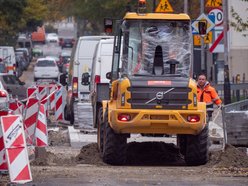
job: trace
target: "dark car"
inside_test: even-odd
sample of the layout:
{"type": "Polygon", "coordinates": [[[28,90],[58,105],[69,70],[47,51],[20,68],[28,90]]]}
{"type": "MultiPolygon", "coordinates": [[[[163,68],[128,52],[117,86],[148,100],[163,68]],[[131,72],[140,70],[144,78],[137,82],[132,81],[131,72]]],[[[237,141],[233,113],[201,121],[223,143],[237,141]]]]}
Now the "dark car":
{"type": "Polygon", "coordinates": [[[0,73],[6,73],[7,71],[7,66],[5,62],[0,58],[0,73]]]}
{"type": "Polygon", "coordinates": [[[72,38],[62,38],[64,39],[60,39],[60,44],[63,50],[64,47],[65,48],[72,48],[75,42],[76,41],[72,38]]]}
{"type": "Polygon", "coordinates": [[[42,46],[37,45],[36,44],[32,50],[32,56],[36,57],[36,58],[44,56],[43,55],[43,51],[42,46]]]}
{"type": "Polygon", "coordinates": [[[69,67],[69,62],[71,55],[71,51],[70,51],[64,50],[66,51],[62,51],[59,57],[60,60],[59,67],[60,72],[65,73],[69,72],[68,71],[67,67],[68,69],[69,67]]]}
{"type": "Polygon", "coordinates": [[[27,69],[29,65],[29,63],[26,53],[23,51],[17,51],[19,52],[15,52],[16,59],[17,57],[21,62],[20,61],[22,68],[21,66],[22,70],[26,70],[27,70],[27,69]]]}
{"type": "Polygon", "coordinates": [[[18,52],[22,52],[22,51],[26,53],[28,61],[31,62],[32,60],[32,55],[28,49],[29,48],[16,48],[15,51],[18,52]]]}
{"type": "Polygon", "coordinates": [[[25,83],[20,81],[15,75],[13,75],[5,73],[0,73],[0,80],[2,84],[2,85],[7,92],[15,98],[16,97],[18,97],[19,100],[22,100],[27,98],[27,90],[25,86],[24,85],[25,83]]]}
{"type": "Polygon", "coordinates": [[[23,74],[25,62],[21,56],[16,55],[16,76],[19,77],[23,74]]]}

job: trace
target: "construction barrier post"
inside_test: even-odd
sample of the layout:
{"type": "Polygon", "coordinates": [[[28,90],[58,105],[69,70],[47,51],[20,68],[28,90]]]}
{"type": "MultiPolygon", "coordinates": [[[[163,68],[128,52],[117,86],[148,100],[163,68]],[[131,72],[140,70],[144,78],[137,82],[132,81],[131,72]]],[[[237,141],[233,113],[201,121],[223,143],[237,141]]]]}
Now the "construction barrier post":
{"type": "Polygon", "coordinates": [[[39,147],[44,147],[48,146],[48,139],[47,124],[47,120],[45,112],[45,108],[43,104],[40,104],[39,111],[38,119],[35,133],[36,141],[36,146],[39,147]]]}
{"type": "MultiPolygon", "coordinates": [[[[1,128],[3,127],[0,127],[0,173],[5,173],[9,170],[8,169],[6,158],[5,151],[4,142],[2,130],[1,128]]],[[[0,124],[1,126],[1,122],[0,124]]]]}
{"type": "Polygon", "coordinates": [[[39,107],[39,103],[40,105],[39,99],[35,98],[31,98],[29,97],[25,108],[24,117],[24,127],[26,139],[26,141],[28,145],[34,145],[35,139],[35,132],[38,115],[39,107]]]}
{"type": "Polygon", "coordinates": [[[55,95],[55,117],[56,121],[60,120],[64,120],[64,110],[63,95],[63,86],[59,85],[58,88],[58,89],[55,95]]]}
{"type": "Polygon", "coordinates": [[[21,116],[11,115],[7,115],[9,116],[2,116],[1,119],[1,126],[3,134],[4,141],[4,145],[6,150],[6,156],[10,178],[11,183],[25,183],[31,181],[32,181],[32,177],[30,167],[26,143],[24,136],[23,124],[21,116]]]}
{"type": "Polygon", "coordinates": [[[27,97],[36,97],[36,96],[38,93],[37,87],[35,86],[31,87],[28,87],[27,90],[27,97]]]}

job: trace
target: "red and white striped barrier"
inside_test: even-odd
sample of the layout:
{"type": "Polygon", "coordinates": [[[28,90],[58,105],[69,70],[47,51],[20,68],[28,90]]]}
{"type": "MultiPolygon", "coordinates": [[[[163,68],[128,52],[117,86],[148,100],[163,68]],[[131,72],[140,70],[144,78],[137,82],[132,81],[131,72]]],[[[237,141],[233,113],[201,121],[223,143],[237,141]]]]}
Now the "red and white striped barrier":
{"type": "MultiPolygon", "coordinates": [[[[0,120],[0,172],[7,172],[8,170],[7,162],[6,157],[4,143],[3,135],[2,131],[1,122],[0,120]]],[[[8,111],[0,111],[0,117],[6,115],[8,115],[8,111]]]]}
{"type": "Polygon", "coordinates": [[[9,103],[9,109],[12,110],[12,114],[15,115],[16,114],[23,115],[23,111],[24,107],[23,103],[18,100],[11,100],[9,103]]]}
{"type": "Polygon", "coordinates": [[[25,140],[24,135],[23,125],[21,116],[9,115],[7,116],[2,116],[1,119],[1,126],[3,134],[4,141],[4,145],[6,150],[6,155],[8,166],[9,173],[10,177],[10,181],[14,183],[25,183],[33,180],[32,179],[31,172],[29,162],[27,149],[25,140]]]}
{"type": "Polygon", "coordinates": [[[28,98],[25,110],[24,119],[24,126],[26,138],[26,141],[28,145],[33,145],[35,141],[34,137],[36,126],[38,116],[39,106],[39,99],[33,98],[28,98]]]}
{"type": "Polygon", "coordinates": [[[63,88],[62,86],[58,86],[58,89],[55,95],[55,120],[64,120],[64,110],[63,95],[63,88]]]}
{"type": "Polygon", "coordinates": [[[36,141],[36,146],[39,147],[43,147],[48,146],[48,139],[47,124],[47,120],[45,112],[45,108],[43,104],[40,104],[39,111],[38,119],[35,133],[36,141]]]}
{"type": "Polygon", "coordinates": [[[49,93],[51,94],[49,100],[50,108],[48,109],[53,110],[55,109],[55,97],[56,85],[55,84],[51,84],[50,86],[49,84],[49,93]]]}
{"type": "Polygon", "coordinates": [[[37,87],[35,86],[31,87],[28,87],[27,90],[27,97],[36,97],[36,96],[38,93],[37,87]]]}
{"type": "Polygon", "coordinates": [[[5,156],[5,152],[4,141],[1,126],[0,129],[0,172],[4,172],[8,171],[7,161],[5,156]]]}
{"type": "Polygon", "coordinates": [[[45,112],[48,117],[48,103],[49,99],[48,101],[47,97],[49,93],[49,87],[48,89],[47,85],[38,85],[38,88],[39,96],[38,96],[41,101],[42,105],[43,103],[45,107],[45,112]]]}

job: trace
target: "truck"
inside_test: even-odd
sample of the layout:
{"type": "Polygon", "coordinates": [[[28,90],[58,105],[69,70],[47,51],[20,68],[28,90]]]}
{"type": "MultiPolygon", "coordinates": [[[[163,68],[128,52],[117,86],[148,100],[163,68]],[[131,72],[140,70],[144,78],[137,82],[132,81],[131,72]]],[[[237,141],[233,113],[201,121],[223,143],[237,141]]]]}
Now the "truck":
{"type": "Polygon", "coordinates": [[[45,28],[43,27],[39,27],[38,26],[37,31],[31,33],[31,39],[33,43],[41,43],[45,44],[46,42],[45,28]]]}
{"type": "Polygon", "coordinates": [[[127,156],[127,139],[134,133],[140,133],[144,135],[176,135],[177,139],[177,145],[184,158],[187,165],[200,165],[205,164],[208,160],[209,139],[208,136],[208,125],[206,121],[206,104],[202,102],[197,102],[197,85],[195,81],[192,77],[192,62],[193,50],[191,24],[190,17],[186,14],[149,13],[139,12],[128,12],[121,21],[117,21],[113,51],[112,70],[105,75],[110,81],[109,90],[109,99],[103,100],[101,106],[98,111],[97,121],[97,137],[98,149],[104,162],[113,165],[121,165],[125,164],[127,156]]]}

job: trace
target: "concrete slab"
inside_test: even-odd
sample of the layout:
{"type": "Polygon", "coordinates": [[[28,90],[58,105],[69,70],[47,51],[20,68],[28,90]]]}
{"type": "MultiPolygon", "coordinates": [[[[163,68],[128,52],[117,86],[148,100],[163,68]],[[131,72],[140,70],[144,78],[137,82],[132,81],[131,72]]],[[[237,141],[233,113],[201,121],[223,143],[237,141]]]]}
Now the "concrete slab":
{"type": "Polygon", "coordinates": [[[92,143],[96,143],[97,141],[97,135],[95,134],[87,134],[81,133],[79,129],[74,129],[74,127],[73,126],[69,126],[68,128],[70,144],[71,144],[71,147],[78,148],[80,148],[88,144],[92,143]]]}

